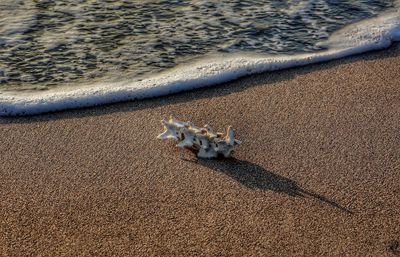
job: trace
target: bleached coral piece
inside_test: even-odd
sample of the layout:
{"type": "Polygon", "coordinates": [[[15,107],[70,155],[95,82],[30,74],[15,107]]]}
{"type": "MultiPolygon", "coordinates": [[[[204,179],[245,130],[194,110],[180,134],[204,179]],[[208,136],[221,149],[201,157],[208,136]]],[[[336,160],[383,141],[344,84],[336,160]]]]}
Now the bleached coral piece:
{"type": "Polygon", "coordinates": [[[189,124],[182,122],[174,120],[171,116],[170,120],[164,119],[161,121],[164,126],[165,130],[162,134],[158,135],[158,137],[156,138],[163,140],[172,139],[177,141],[182,139],[182,135],[181,131],[183,127],[187,126],[189,124]]]}
{"type": "MultiPolygon", "coordinates": [[[[204,127],[206,130],[208,135],[211,139],[218,138],[219,135],[216,133],[214,131],[210,126],[206,124],[204,127]]],[[[220,136],[222,135],[220,132],[220,136]]]]}
{"type": "Polygon", "coordinates": [[[178,134],[177,128],[175,124],[169,122],[169,121],[165,119],[163,120],[162,121],[163,126],[164,124],[165,131],[157,137],[158,139],[165,140],[169,139],[178,140],[178,134]]]}
{"type": "Polygon", "coordinates": [[[228,144],[233,146],[236,145],[240,145],[241,143],[241,141],[234,138],[234,131],[232,127],[230,125],[227,130],[226,136],[225,139],[226,140],[228,144]]]}
{"type": "MultiPolygon", "coordinates": [[[[205,149],[201,148],[197,154],[198,157],[200,158],[204,158],[209,159],[218,157],[218,153],[212,148],[209,148],[205,149]]],[[[228,157],[227,155],[226,157],[228,157]]]]}
{"type": "Polygon", "coordinates": [[[184,148],[188,148],[196,152],[199,158],[215,158],[221,155],[227,158],[231,156],[233,150],[235,145],[239,145],[241,142],[234,138],[234,130],[230,125],[228,128],[224,138],[222,133],[215,133],[213,129],[209,125],[205,125],[203,129],[195,126],[190,122],[183,122],[176,120],[171,117],[169,120],[165,119],[162,122],[166,130],[156,138],[163,139],[161,140],[172,139],[178,142],[177,147],[184,148]]]}
{"type": "Polygon", "coordinates": [[[216,142],[216,152],[223,155],[226,158],[230,156],[232,151],[233,151],[233,146],[228,144],[229,143],[225,140],[220,140],[216,142]]]}
{"type": "Polygon", "coordinates": [[[181,129],[182,139],[177,145],[177,147],[184,148],[191,148],[194,146],[196,135],[195,131],[191,130],[189,126],[185,126],[184,129],[181,129]]]}

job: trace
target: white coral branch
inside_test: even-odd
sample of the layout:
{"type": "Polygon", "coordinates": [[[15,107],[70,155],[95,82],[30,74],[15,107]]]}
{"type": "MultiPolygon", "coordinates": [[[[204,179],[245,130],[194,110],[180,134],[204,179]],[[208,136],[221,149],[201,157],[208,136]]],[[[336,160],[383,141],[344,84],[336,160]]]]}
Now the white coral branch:
{"type": "Polygon", "coordinates": [[[169,120],[165,119],[161,121],[165,129],[165,131],[156,138],[163,140],[171,139],[178,142],[177,147],[184,148],[188,148],[196,151],[199,158],[215,158],[221,155],[227,158],[231,156],[234,146],[241,144],[241,141],[234,138],[234,130],[230,125],[228,128],[224,138],[222,133],[215,133],[213,129],[209,125],[205,125],[203,129],[195,126],[190,122],[184,122],[176,120],[171,117],[169,120]]]}

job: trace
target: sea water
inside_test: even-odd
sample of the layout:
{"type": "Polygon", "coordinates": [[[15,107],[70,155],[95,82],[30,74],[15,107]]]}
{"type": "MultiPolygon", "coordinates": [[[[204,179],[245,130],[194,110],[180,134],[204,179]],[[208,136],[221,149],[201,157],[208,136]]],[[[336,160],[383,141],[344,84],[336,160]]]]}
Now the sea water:
{"type": "Polygon", "coordinates": [[[57,1],[33,0],[1,0],[0,5],[0,115],[23,115],[164,95],[194,88],[212,85],[254,73],[274,70],[323,61],[386,47],[399,38],[400,15],[398,2],[390,0],[331,1],[327,0],[250,0],[246,1],[232,0],[209,1],[201,0],[145,0],[139,1],[107,0],[61,0],[57,1]]]}

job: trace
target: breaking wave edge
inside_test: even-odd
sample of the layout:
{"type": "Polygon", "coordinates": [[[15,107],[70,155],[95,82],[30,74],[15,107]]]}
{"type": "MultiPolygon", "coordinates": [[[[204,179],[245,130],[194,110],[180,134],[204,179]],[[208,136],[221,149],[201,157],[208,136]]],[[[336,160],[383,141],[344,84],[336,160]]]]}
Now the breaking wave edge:
{"type": "Polygon", "coordinates": [[[203,87],[211,86],[236,79],[247,75],[296,67],[341,58],[374,50],[388,48],[394,41],[400,41],[400,9],[396,7],[393,11],[384,13],[380,16],[350,25],[332,35],[327,41],[320,43],[328,48],[321,52],[284,56],[269,56],[242,54],[235,54],[205,59],[189,64],[181,65],[173,69],[139,81],[129,80],[114,82],[90,84],[65,88],[57,88],[33,93],[5,91],[0,93],[0,116],[16,116],[31,115],[77,108],[94,106],[118,102],[156,97],[203,87]]]}

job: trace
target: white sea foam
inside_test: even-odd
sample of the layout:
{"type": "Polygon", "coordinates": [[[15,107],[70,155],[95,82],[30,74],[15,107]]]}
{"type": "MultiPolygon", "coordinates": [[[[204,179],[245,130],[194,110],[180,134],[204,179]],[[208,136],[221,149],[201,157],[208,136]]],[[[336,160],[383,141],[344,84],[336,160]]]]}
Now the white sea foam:
{"type": "Polygon", "coordinates": [[[236,54],[220,56],[219,58],[209,58],[198,61],[190,65],[182,65],[167,72],[140,81],[128,80],[111,83],[102,83],[68,88],[54,89],[32,93],[22,92],[0,92],[0,115],[4,116],[23,115],[29,115],[74,108],[93,106],[109,103],[160,96],[201,87],[209,86],[235,79],[250,74],[277,70],[314,63],[321,62],[388,47],[392,42],[400,40],[400,13],[397,7],[394,11],[385,13],[378,17],[360,22],[349,26],[335,33],[323,44],[330,48],[321,52],[291,56],[263,56],[241,55],[236,54]]]}

